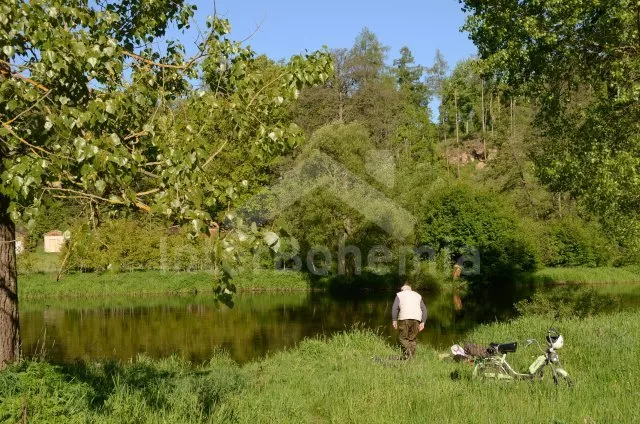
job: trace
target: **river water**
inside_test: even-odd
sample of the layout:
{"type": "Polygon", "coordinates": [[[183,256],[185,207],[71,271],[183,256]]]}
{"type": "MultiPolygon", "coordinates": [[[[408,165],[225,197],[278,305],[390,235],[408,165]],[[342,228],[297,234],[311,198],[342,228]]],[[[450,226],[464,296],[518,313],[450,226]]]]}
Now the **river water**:
{"type": "MultiPolygon", "coordinates": [[[[36,301],[21,302],[21,331],[24,353],[28,356],[43,356],[53,363],[68,363],[78,360],[129,359],[141,354],[160,357],[176,354],[195,362],[205,361],[217,350],[225,350],[234,359],[241,363],[260,358],[272,352],[294,347],[304,338],[328,336],[358,326],[372,329],[395,344],[397,336],[389,324],[394,292],[335,297],[325,293],[307,292],[269,292],[265,293],[244,293],[236,296],[234,308],[217,307],[209,295],[36,301]]],[[[501,291],[499,297],[495,294],[464,299],[462,311],[455,311],[450,294],[425,295],[429,316],[425,331],[420,334],[420,343],[442,348],[463,341],[465,333],[480,323],[505,319],[514,316],[513,301],[531,294],[530,288],[521,288],[514,291],[501,291]]],[[[626,303],[639,304],[637,296],[626,303]]]]}

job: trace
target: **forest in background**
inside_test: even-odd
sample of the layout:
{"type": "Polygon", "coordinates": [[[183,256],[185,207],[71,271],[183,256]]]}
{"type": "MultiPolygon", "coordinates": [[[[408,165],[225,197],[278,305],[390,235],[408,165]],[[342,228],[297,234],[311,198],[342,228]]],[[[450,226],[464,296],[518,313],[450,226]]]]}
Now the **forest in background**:
{"type": "MultiPolygon", "coordinates": [[[[153,273],[145,275],[100,272],[167,268],[162,254],[172,257],[172,270],[185,271],[253,261],[259,245],[269,245],[258,258],[263,266],[295,267],[295,254],[320,243],[332,252],[346,246],[387,246],[394,261],[403,245],[434,247],[409,271],[424,284],[447,276],[453,262],[474,245],[483,260],[477,280],[497,282],[545,265],[548,279],[561,282],[563,273],[587,270],[588,282],[637,281],[640,165],[640,2],[629,0],[502,1],[465,0],[466,29],[480,54],[449,69],[441,54],[424,67],[412,61],[409,47],[392,53],[366,28],[349,49],[314,52],[277,63],[228,38],[230,22],[212,16],[196,56],[188,59],[179,43],[168,42],[156,52],[148,46],[164,37],[168,24],[187,29],[195,9],[180,0],[106,1],[8,0],[0,8],[0,289],[0,420],[63,422],[280,422],[385,422],[399,418],[447,421],[525,421],[630,422],[637,413],[637,403],[626,401],[638,388],[637,283],[628,288],[629,312],[611,296],[626,289],[614,283],[594,289],[568,284],[556,292],[541,290],[514,305],[521,318],[479,326],[467,336],[478,343],[542,337],[551,321],[567,337],[562,359],[576,384],[572,389],[553,384],[548,373],[542,381],[514,382],[505,386],[473,378],[471,366],[438,360],[438,352],[427,346],[414,361],[396,365],[374,360],[397,352],[379,334],[360,329],[304,341],[297,346],[238,368],[227,355],[213,352],[209,364],[193,364],[177,357],[154,360],[141,356],[126,363],[97,360],[58,366],[46,362],[44,348],[34,360],[21,360],[15,249],[16,227],[31,234],[29,252],[19,258],[21,272],[43,259],[34,243],[50,228],[71,229],[71,237],[58,265],[75,275],[54,285],[52,275],[35,275],[21,299],[41,299],[49,320],[58,315],[48,300],[63,286],[90,295],[129,291],[150,292],[160,281],[172,293],[204,274],[153,273]],[[292,203],[287,176],[320,177],[326,184],[335,171],[340,184],[317,187],[292,203]],[[409,226],[412,231],[405,241],[389,236],[387,229],[401,231],[409,226]],[[619,360],[611,360],[611,345],[619,346],[619,360]],[[437,112],[427,108],[433,98],[440,100],[437,112]]],[[[357,261],[334,262],[329,274],[344,284],[359,270],[357,261]]],[[[236,289],[227,269],[213,292],[223,301],[236,289]]],[[[532,350],[520,348],[508,361],[526,371],[532,350]]],[[[491,307],[498,299],[479,289],[466,299],[491,307]]],[[[301,281],[279,272],[280,280],[267,282],[297,289],[301,281]]],[[[455,320],[455,301],[441,306],[455,320]]],[[[380,269],[360,270],[375,277],[380,269]]],[[[82,298],[81,308],[93,307],[82,298]]]]}
{"type": "MultiPolygon", "coordinates": [[[[448,274],[451,265],[471,246],[480,251],[482,277],[501,278],[542,267],[617,266],[638,263],[638,236],[635,225],[621,226],[613,210],[602,211],[589,202],[587,194],[568,185],[569,176],[550,177],[560,158],[548,150],[554,137],[541,123],[542,106],[534,91],[516,90],[499,80],[499,74],[480,58],[469,58],[450,68],[443,54],[436,50],[433,64],[416,64],[408,45],[393,54],[375,34],[365,27],[351,47],[331,50],[334,75],[323,84],[302,89],[298,100],[280,112],[283,123],[300,126],[304,133],[300,141],[273,152],[256,151],[255,146],[239,142],[223,145],[207,173],[228,188],[213,206],[211,226],[224,233],[227,215],[241,208],[250,220],[279,235],[282,245],[280,254],[262,259],[262,267],[286,267],[287,257],[304,254],[313,246],[327,246],[335,257],[341,246],[357,246],[365,255],[373,245],[388,246],[397,264],[400,246],[432,246],[438,275],[448,274]],[[400,243],[330,191],[319,187],[278,213],[266,211],[264,195],[313,150],[323,152],[414,216],[418,220],[411,238],[400,243]],[[437,99],[438,110],[429,110],[433,99],[437,99]]],[[[215,263],[215,242],[204,237],[188,238],[189,229],[172,227],[178,223],[150,217],[145,213],[101,208],[99,202],[67,202],[45,197],[43,209],[32,224],[30,250],[51,229],[71,230],[73,236],[58,264],[66,271],[86,271],[161,269],[181,271],[210,269],[215,263]]],[[[194,131],[206,116],[206,108],[194,110],[188,97],[174,103],[176,131],[194,131]]],[[[260,55],[250,64],[267,79],[288,65],[260,55]]],[[[207,90],[224,92],[218,73],[204,65],[201,84],[207,90]]],[[[363,266],[347,255],[346,264],[333,261],[332,274],[359,274],[363,266]]],[[[410,270],[412,277],[423,282],[435,269],[424,266],[410,270]]],[[[20,258],[23,272],[34,269],[37,256],[27,253],[20,258]]],[[[206,130],[210,137],[220,139],[216,132],[233,130],[221,122],[206,130]]],[[[581,106],[587,93],[568,100],[566,108],[581,106]]],[[[567,164],[586,167],[597,165],[567,164]]]]}

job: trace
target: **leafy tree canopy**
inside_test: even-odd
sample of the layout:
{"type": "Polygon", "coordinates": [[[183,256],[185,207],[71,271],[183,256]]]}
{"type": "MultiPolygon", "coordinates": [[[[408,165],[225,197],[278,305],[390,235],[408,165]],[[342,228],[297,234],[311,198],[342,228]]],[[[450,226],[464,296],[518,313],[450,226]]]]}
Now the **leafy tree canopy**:
{"type": "Polygon", "coordinates": [[[163,55],[144,46],[136,53],[129,50],[137,43],[149,42],[162,35],[169,21],[185,27],[194,10],[180,2],[126,2],[119,4],[14,1],[2,6],[2,44],[4,72],[0,85],[2,130],[0,128],[2,157],[0,193],[11,200],[9,211],[13,219],[30,221],[44,193],[63,198],[80,198],[112,205],[133,206],[162,214],[173,220],[191,220],[197,230],[212,219],[211,212],[242,188],[243,180],[234,180],[233,175],[222,178],[210,169],[226,146],[241,143],[247,146],[251,157],[262,159],[291,148],[300,140],[300,131],[283,120],[284,112],[303,87],[327,80],[331,72],[331,59],[324,53],[293,57],[290,62],[276,70],[257,59],[251,50],[225,37],[230,29],[228,21],[217,18],[208,21],[210,33],[201,46],[197,57],[185,60],[183,47],[170,41],[163,55]],[[210,89],[192,87],[188,81],[199,74],[198,59],[202,59],[202,74],[210,89]]]}
{"type": "MultiPolygon", "coordinates": [[[[170,24],[186,30],[195,9],[181,0],[65,1],[59,0],[5,1],[0,7],[0,254],[0,365],[19,357],[19,330],[17,277],[14,245],[16,221],[32,226],[44,196],[85,202],[123,209],[133,207],[158,214],[173,222],[190,222],[194,231],[204,231],[221,208],[248,185],[242,173],[221,173],[214,164],[225,147],[241,144],[248,147],[248,159],[267,161],[275,154],[291,149],[301,139],[301,131],[283,117],[303,87],[325,82],[333,72],[330,55],[320,52],[294,57],[278,68],[257,58],[252,50],[228,38],[230,23],[215,16],[207,20],[208,34],[203,38],[196,55],[188,60],[181,44],[162,38],[170,24]],[[191,81],[199,77],[207,83],[207,87],[193,87],[191,81]],[[154,51],[155,44],[164,46],[154,51]]],[[[228,303],[233,288],[228,279],[237,251],[227,247],[260,241],[258,229],[251,227],[251,238],[232,234],[217,254],[227,272],[217,293],[228,303]]]]}
{"type": "Polygon", "coordinates": [[[538,175],[555,192],[569,192],[583,199],[588,207],[613,225],[615,231],[636,231],[640,206],[640,80],[640,27],[638,23],[640,3],[629,0],[591,0],[545,1],[526,0],[517,2],[465,0],[462,7],[469,15],[465,27],[476,44],[488,70],[492,70],[514,90],[536,97],[539,104],[538,124],[544,137],[534,154],[538,175]]]}

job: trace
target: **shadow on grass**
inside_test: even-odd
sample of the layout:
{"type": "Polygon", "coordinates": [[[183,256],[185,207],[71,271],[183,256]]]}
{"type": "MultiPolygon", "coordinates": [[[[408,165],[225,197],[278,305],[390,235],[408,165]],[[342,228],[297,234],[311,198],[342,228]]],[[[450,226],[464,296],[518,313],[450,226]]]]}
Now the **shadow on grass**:
{"type": "Polygon", "coordinates": [[[158,396],[157,388],[170,384],[176,373],[158,369],[151,364],[138,362],[123,366],[119,361],[111,360],[103,364],[95,363],[88,364],[82,361],[78,361],[73,364],[61,366],[63,373],[70,378],[91,386],[94,392],[94,396],[90,401],[90,406],[95,410],[102,410],[110,396],[114,394],[119,386],[140,393],[147,404],[154,407],[162,407],[166,400],[158,396]]]}
{"type": "Polygon", "coordinates": [[[88,401],[88,407],[95,413],[110,415],[114,411],[126,410],[134,405],[143,405],[144,410],[160,416],[172,416],[185,413],[190,417],[209,417],[227,396],[240,390],[244,385],[244,381],[237,366],[225,355],[215,355],[207,365],[197,366],[174,357],[164,360],[152,360],[143,356],[134,362],[124,364],[118,361],[96,362],[91,363],[79,362],[61,367],[61,371],[67,380],[83,383],[91,387],[93,396],[88,401]]]}

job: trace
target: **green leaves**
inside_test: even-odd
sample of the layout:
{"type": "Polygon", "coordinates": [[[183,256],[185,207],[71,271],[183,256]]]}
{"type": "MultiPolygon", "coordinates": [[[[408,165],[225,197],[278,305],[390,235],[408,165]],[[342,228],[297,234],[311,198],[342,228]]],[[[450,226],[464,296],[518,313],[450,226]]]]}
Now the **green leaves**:
{"type": "Polygon", "coordinates": [[[464,8],[469,14],[465,27],[478,47],[488,70],[508,84],[511,90],[518,90],[536,100],[540,108],[536,123],[543,138],[533,155],[539,178],[557,192],[570,192],[573,196],[583,199],[589,210],[611,224],[611,215],[636,223],[640,221],[640,200],[637,195],[640,190],[640,164],[637,159],[640,154],[640,93],[637,88],[640,83],[640,57],[637,53],[639,4],[634,0],[612,1],[544,1],[528,0],[515,2],[464,0],[464,8]]]}
{"type": "MultiPolygon", "coordinates": [[[[301,141],[301,130],[289,122],[289,110],[300,88],[327,81],[334,67],[326,51],[296,56],[287,64],[277,64],[224,37],[231,29],[228,21],[216,18],[207,22],[212,32],[201,47],[202,56],[186,59],[182,45],[168,41],[166,51],[134,50],[135,44],[153,45],[154,38],[163,36],[170,23],[186,29],[195,9],[178,0],[136,0],[104,4],[100,9],[94,4],[35,0],[30,2],[9,2],[0,9],[2,55],[12,61],[12,69],[21,72],[21,77],[0,80],[0,121],[11,123],[1,129],[0,150],[4,154],[0,166],[0,192],[13,200],[12,218],[28,223],[32,219],[28,212],[35,208],[44,194],[114,208],[133,207],[163,215],[174,222],[189,223],[194,234],[206,231],[211,222],[219,219],[222,211],[249,194],[250,189],[273,177],[270,168],[281,154],[292,150],[301,141]],[[210,90],[194,90],[189,83],[201,72],[210,90]]],[[[232,236],[228,243],[262,242],[255,227],[243,231],[246,237],[232,236]]],[[[220,294],[233,292],[229,280],[220,294]]]]}

